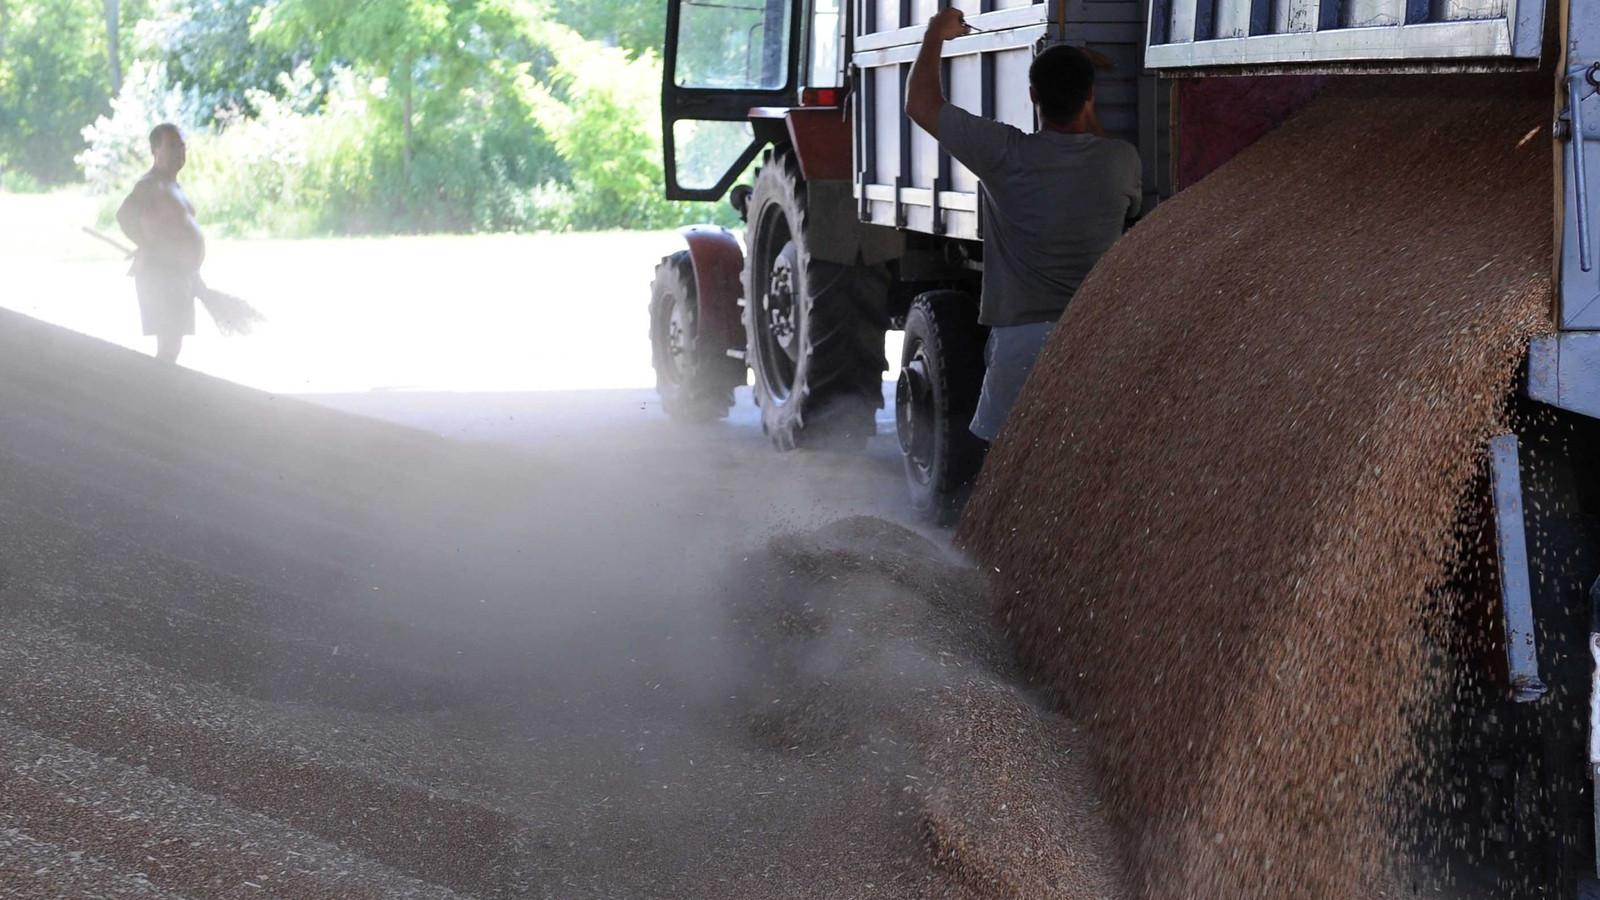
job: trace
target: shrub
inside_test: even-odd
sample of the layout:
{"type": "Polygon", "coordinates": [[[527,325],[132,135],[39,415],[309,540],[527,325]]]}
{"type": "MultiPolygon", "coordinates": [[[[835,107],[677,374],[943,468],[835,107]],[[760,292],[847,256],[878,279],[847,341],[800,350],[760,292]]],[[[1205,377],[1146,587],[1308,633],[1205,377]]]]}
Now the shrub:
{"type": "Polygon", "coordinates": [[[103,194],[125,189],[150,165],[148,134],[155,124],[169,121],[191,132],[199,117],[195,97],[168,83],[163,65],[136,61],[125,75],[121,92],[111,100],[111,114],[98,117],[81,132],[88,147],[74,158],[91,189],[103,194]]]}

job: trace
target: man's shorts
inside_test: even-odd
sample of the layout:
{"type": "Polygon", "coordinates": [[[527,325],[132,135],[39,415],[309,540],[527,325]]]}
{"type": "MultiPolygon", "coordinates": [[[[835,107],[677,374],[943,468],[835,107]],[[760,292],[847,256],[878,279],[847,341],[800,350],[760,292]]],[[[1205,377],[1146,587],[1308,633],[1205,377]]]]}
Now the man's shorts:
{"type": "Polygon", "coordinates": [[[1000,431],[1025,382],[1038,354],[1055,327],[1055,321],[991,329],[985,348],[986,369],[977,409],[970,426],[971,433],[984,440],[992,442],[1000,431]]]}
{"type": "Polygon", "coordinates": [[[193,276],[187,273],[169,273],[150,267],[134,275],[144,335],[191,335],[195,333],[195,288],[193,276]]]}

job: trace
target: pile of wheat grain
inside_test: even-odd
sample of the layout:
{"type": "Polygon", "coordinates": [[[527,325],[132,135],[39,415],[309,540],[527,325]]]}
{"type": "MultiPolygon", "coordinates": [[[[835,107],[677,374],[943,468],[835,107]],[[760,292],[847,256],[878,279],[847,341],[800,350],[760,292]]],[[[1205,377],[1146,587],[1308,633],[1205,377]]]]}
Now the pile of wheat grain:
{"type": "Polygon", "coordinates": [[[1387,792],[1413,752],[1414,720],[1431,684],[1422,613],[1454,554],[1452,525],[1528,339],[1548,319],[1551,219],[1548,84],[1502,77],[1368,78],[1337,82],[1275,132],[1160,209],[1105,256],[1064,317],[993,452],[960,528],[959,540],[999,581],[1000,613],[1026,662],[1088,734],[1102,788],[1120,835],[1131,886],[1147,898],[1348,897],[1372,893],[1389,855],[1387,792]]]}

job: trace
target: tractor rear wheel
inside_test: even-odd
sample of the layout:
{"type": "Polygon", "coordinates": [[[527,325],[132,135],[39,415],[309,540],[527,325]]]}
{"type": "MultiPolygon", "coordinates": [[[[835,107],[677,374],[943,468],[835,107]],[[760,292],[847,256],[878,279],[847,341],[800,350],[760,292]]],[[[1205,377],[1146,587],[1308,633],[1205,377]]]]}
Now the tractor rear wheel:
{"type": "Polygon", "coordinates": [[[885,370],[884,338],[888,325],[887,301],[888,273],[883,266],[846,265],[816,258],[809,250],[809,228],[830,226],[809,220],[805,184],[792,153],[771,152],[756,177],[748,206],[747,257],[744,275],[746,352],[764,430],[779,450],[790,450],[801,446],[860,447],[876,431],[875,412],[882,407],[882,374],[885,370]]]}
{"type": "Polygon", "coordinates": [[[746,381],[744,364],[703,345],[698,338],[698,296],[690,254],[686,251],[678,251],[664,258],[656,269],[650,305],[650,331],[653,365],[663,408],[673,419],[690,422],[706,422],[725,416],[733,403],[733,389],[746,381]]]}
{"type": "Polygon", "coordinates": [[[930,291],[917,296],[906,318],[901,370],[896,389],[896,428],[913,507],[937,524],[951,524],[982,463],[986,444],[968,430],[978,401],[984,371],[983,350],[985,331],[976,320],[977,304],[972,297],[959,291],[930,291]]]}

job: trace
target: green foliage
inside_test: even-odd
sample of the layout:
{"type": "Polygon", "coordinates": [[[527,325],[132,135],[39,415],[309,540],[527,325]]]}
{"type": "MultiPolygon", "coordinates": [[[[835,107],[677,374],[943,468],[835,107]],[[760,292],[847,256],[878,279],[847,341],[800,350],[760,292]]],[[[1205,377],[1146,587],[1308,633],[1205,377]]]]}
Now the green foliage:
{"type": "Polygon", "coordinates": [[[279,91],[279,74],[294,71],[314,55],[314,49],[305,42],[284,41],[274,45],[254,40],[251,29],[264,0],[160,0],[148,18],[138,27],[139,42],[149,53],[164,62],[171,80],[195,91],[208,121],[216,111],[243,108],[249,91],[279,91]]]}
{"type": "Polygon", "coordinates": [[[570,28],[587,38],[609,46],[620,47],[632,55],[658,51],[663,41],[666,4],[660,0],[556,0],[553,9],[555,21],[570,28]]]}
{"type": "Polygon", "coordinates": [[[199,115],[194,96],[169,83],[163,65],[137,62],[127,71],[120,94],[112,100],[110,114],[99,117],[82,131],[88,146],[75,159],[90,187],[98,192],[108,193],[127,186],[150,165],[149,132],[155,123],[170,122],[192,132],[199,115]]]}
{"type": "Polygon", "coordinates": [[[652,53],[630,59],[622,49],[602,46],[558,25],[545,28],[546,39],[553,47],[557,61],[549,85],[524,82],[535,117],[545,132],[554,136],[554,146],[569,170],[565,188],[572,193],[572,228],[619,227],[661,227],[673,223],[676,211],[662,196],[658,113],[655,109],[661,67],[652,53]]]}
{"type": "MultiPolygon", "coordinates": [[[[659,0],[600,0],[583,9],[573,0],[157,0],[137,26],[136,55],[120,94],[80,120],[85,148],[75,156],[85,178],[113,206],[150,163],[146,135],[156,121],[177,121],[189,134],[189,166],[181,176],[207,227],[240,234],[261,235],[668,227],[696,220],[731,221],[726,204],[688,205],[664,201],[659,124],[659,22],[659,0]],[[558,22],[553,9],[607,30],[598,41],[558,22]]],[[[43,0],[47,3],[98,8],[104,0],[43,0]]],[[[93,48],[93,30],[86,25],[76,44],[93,48]]]]}
{"type": "MultiPolygon", "coordinates": [[[[0,0],[0,170],[25,172],[32,180],[49,183],[63,182],[75,176],[71,156],[82,127],[104,110],[111,91],[111,72],[103,0],[0,0]]],[[[120,30],[124,37],[131,36],[131,24],[120,30]]],[[[129,11],[138,12],[139,5],[123,4],[129,11]]]]}

